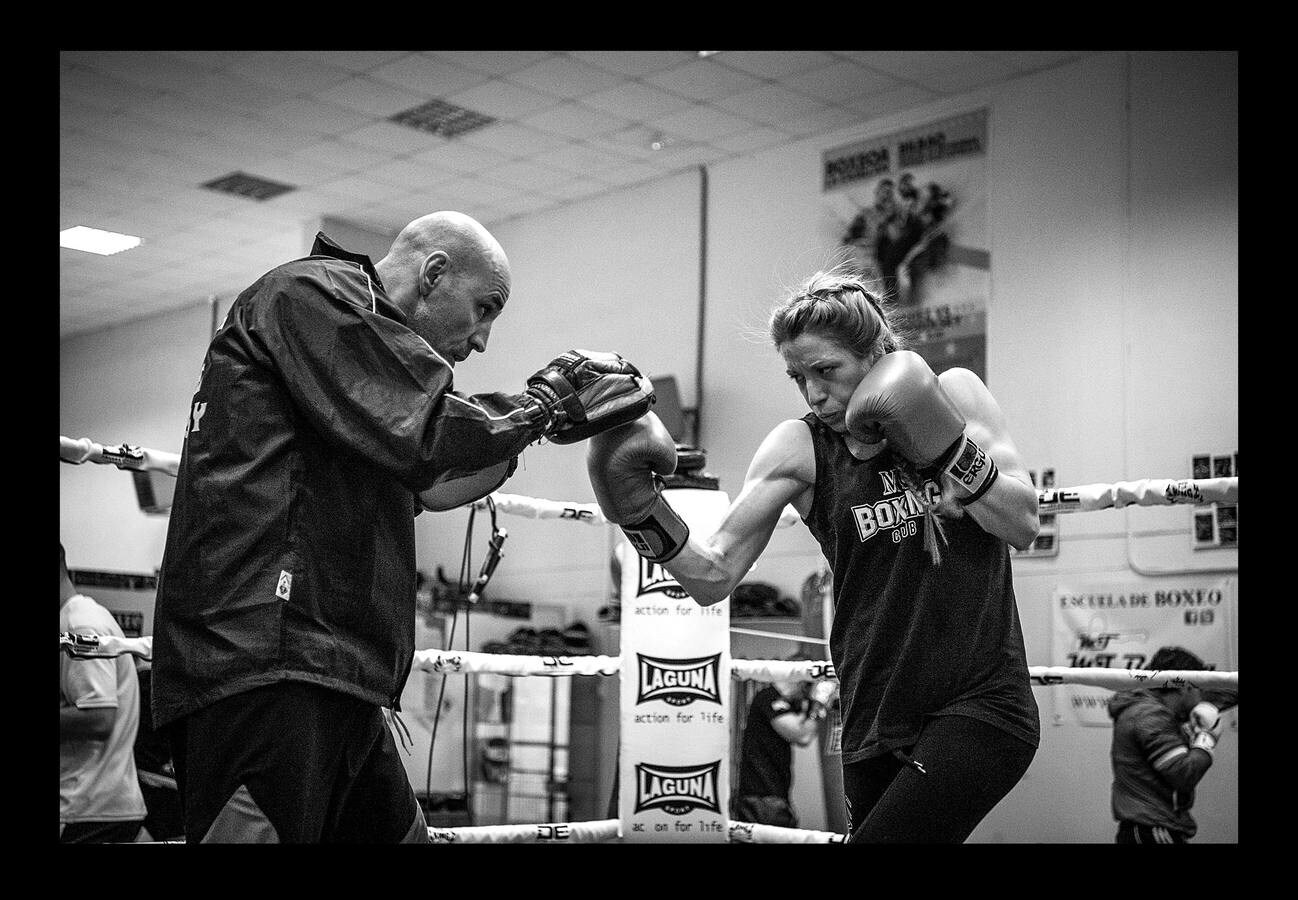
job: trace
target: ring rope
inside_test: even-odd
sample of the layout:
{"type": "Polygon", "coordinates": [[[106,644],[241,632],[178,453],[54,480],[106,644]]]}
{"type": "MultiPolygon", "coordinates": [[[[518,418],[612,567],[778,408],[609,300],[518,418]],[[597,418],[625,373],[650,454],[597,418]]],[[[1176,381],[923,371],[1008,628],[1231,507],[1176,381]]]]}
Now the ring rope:
{"type": "MultiPolygon", "coordinates": [[[[596,843],[617,840],[619,836],[619,819],[607,819],[582,822],[475,826],[441,828],[429,827],[428,831],[431,843],[596,843]]],[[[728,820],[728,841],[732,843],[843,843],[846,836],[840,833],[806,829],[800,829],[728,820]]]]}
{"type": "MultiPolygon", "coordinates": [[[[1145,478],[1132,481],[1087,484],[1066,488],[1037,490],[1039,512],[1052,513],[1084,512],[1129,506],[1162,506],[1179,504],[1234,503],[1238,501],[1238,481],[1236,477],[1196,479],[1145,478]]],[[[87,462],[111,464],[123,469],[154,470],[176,475],[180,458],[178,454],[125,444],[105,445],[84,437],[77,439],[60,436],[61,461],[76,464],[87,462]]],[[[596,503],[547,500],[493,491],[489,496],[500,512],[533,519],[564,519],[594,525],[610,524],[596,503]]],[[[780,514],[777,527],[786,527],[801,521],[800,515],[789,505],[780,514]]],[[[487,497],[465,505],[486,508],[487,497]]]]}
{"type": "MultiPolygon", "coordinates": [[[[537,676],[616,675],[622,670],[622,658],[611,656],[535,656],[430,649],[415,651],[413,665],[422,671],[438,674],[489,673],[513,676],[537,676]]],[[[1080,684],[1120,690],[1138,687],[1173,687],[1190,686],[1206,689],[1238,686],[1238,671],[1155,670],[1084,667],[1029,666],[1029,675],[1034,685],[1080,684]]],[[[768,682],[778,680],[805,682],[838,680],[833,664],[825,661],[807,660],[765,660],[731,659],[731,676],[736,679],[768,682]]],[[[71,633],[60,633],[60,649],[75,658],[108,658],[128,653],[147,660],[151,658],[152,636],[132,638],[71,633]]]]}

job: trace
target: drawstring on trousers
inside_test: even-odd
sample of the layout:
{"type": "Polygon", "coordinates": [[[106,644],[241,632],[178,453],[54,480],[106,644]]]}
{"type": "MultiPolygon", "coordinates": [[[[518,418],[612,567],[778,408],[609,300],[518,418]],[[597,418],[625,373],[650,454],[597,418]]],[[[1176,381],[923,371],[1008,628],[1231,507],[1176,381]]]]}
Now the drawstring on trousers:
{"type": "Polygon", "coordinates": [[[408,755],[412,755],[413,739],[407,727],[397,711],[393,710],[389,710],[385,708],[383,712],[388,721],[390,729],[395,721],[397,727],[393,729],[397,734],[403,748],[408,755]]]}
{"type": "Polygon", "coordinates": [[[923,764],[907,755],[902,749],[899,748],[892,751],[892,755],[905,765],[913,768],[926,776],[927,772],[923,764]]]}

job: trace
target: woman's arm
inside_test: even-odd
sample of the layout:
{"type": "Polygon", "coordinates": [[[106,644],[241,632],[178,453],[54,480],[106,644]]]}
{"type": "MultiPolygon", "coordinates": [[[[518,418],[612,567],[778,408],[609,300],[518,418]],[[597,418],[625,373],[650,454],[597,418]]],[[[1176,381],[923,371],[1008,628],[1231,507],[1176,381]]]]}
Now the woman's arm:
{"type": "Polygon", "coordinates": [[[679,553],[663,566],[700,605],[709,606],[724,599],[747,574],[767,545],[785,506],[791,503],[804,517],[809,510],[815,478],[814,452],[810,430],[801,420],[786,420],[772,430],[757,450],[750,464],[743,486],[715,532],[707,536],[691,536],[679,553]]]}
{"type": "Polygon", "coordinates": [[[986,531],[1005,540],[1016,549],[1023,550],[1032,542],[1039,530],[1037,495],[1026,468],[1008,430],[1004,414],[987,387],[977,375],[968,369],[954,368],[942,372],[938,377],[943,389],[966,419],[966,434],[993,459],[1000,474],[987,492],[970,504],[964,506],[956,499],[959,495],[947,484],[943,484],[942,514],[956,517],[967,513],[986,531]]]}

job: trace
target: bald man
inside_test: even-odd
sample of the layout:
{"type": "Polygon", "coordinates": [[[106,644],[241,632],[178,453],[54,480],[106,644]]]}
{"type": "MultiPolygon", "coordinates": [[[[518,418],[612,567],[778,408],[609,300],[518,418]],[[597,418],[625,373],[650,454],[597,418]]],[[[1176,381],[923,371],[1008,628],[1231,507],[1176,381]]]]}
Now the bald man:
{"type": "Polygon", "coordinates": [[[153,717],[171,741],[188,842],[427,842],[427,827],[389,729],[386,710],[396,711],[413,661],[415,613],[414,517],[423,509],[451,509],[489,494],[511,474],[520,451],[538,439],[570,443],[642,415],[654,398],[647,379],[617,354],[567,351],[543,367],[516,393],[460,394],[453,389],[454,366],[487,347],[492,327],[510,300],[510,266],[502,247],[480,223],[458,212],[437,212],[407,224],[377,264],[318,233],[310,256],[277,266],[240,294],[208,349],[190,410],[157,590],[153,652],[153,717]]]}

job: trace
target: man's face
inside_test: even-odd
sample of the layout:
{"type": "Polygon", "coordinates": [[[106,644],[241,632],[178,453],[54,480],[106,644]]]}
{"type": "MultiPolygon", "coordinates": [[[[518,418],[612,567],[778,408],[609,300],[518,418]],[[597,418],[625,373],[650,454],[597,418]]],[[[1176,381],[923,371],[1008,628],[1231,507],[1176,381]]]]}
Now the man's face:
{"type": "Polygon", "coordinates": [[[838,342],[814,333],[804,333],[783,343],[778,349],[786,363],[787,373],[797,386],[808,406],[832,431],[846,433],[845,411],[856,387],[872,366],[871,361],[859,357],[838,342]]]}
{"type": "Polygon", "coordinates": [[[442,356],[453,365],[463,361],[473,352],[485,352],[493,323],[503,310],[510,292],[510,276],[508,264],[503,259],[475,257],[459,265],[454,265],[438,278],[428,295],[421,304],[415,330],[442,356]]]}

